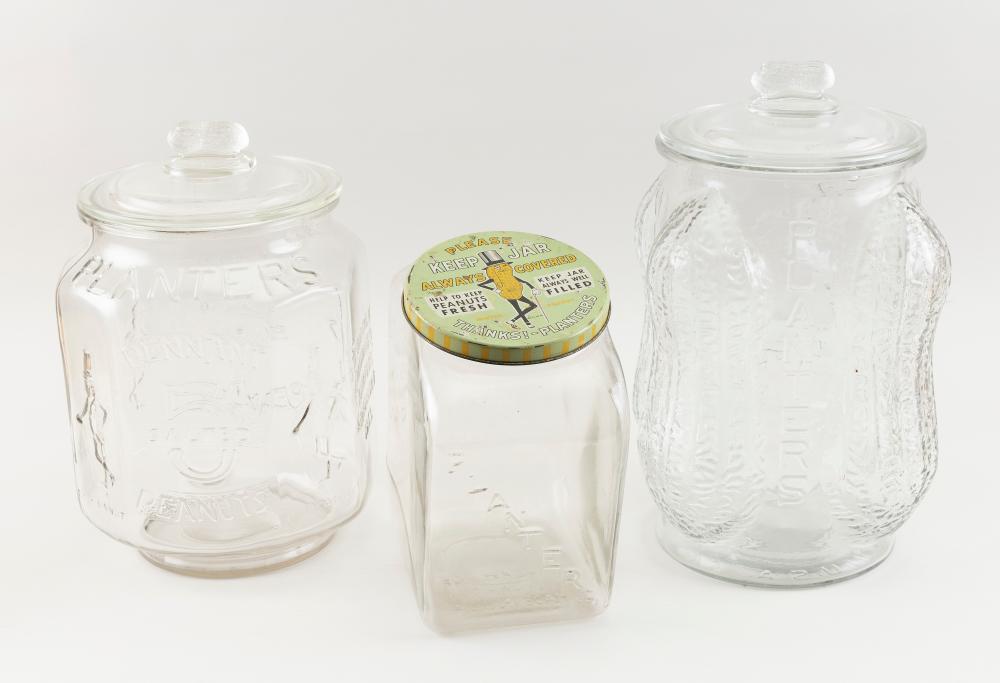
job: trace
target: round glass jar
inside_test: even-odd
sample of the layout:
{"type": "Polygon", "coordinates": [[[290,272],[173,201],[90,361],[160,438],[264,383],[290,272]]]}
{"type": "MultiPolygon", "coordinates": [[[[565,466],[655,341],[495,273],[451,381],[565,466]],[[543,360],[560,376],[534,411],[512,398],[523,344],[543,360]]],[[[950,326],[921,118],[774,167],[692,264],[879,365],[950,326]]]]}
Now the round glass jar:
{"type": "Polygon", "coordinates": [[[547,237],[508,231],[488,231],[456,237],[429,250],[394,284],[390,323],[392,331],[389,466],[402,507],[418,604],[425,621],[435,630],[446,632],[586,617],[602,612],[610,597],[628,434],[627,395],[619,361],[606,325],[610,309],[606,280],[598,267],[579,250],[547,237]]]}
{"type": "Polygon", "coordinates": [[[340,178],[326,166],[291,158],[256,158],[249,152],[247,132],[237,123],[183,122],[168,135],[175,155],[164,163],[141,164],[94,179],[80,191],[79,216],[93,229],[93,241],[60,277],[56,300],[71,423],[79,502],[85,515],[103,532],[134,547],[155,564],[182,573],[213,576],[246,574],[295,562],[324,547],[337,528],[358,513],[367,492],[371,381],[370,326],[359,241],[331,215],[340,193],[340,178]]]}
{"type": "Polygon", "coordinates": [[[673,557],[699,571],[742,583],[776,586],[802,586],[842,580],[876,566],[890,552],[893,536],[926,492],[938,462],[930,348],[950,277],[949,253],[942,237],[922,208],[909,171],[926,149],[923,128],[907,118],[884,111],[838,103],[825,93],[834,81],[831,68],[820,62],[766,64],[751,79],[758,95],[750,102],[699,108],[663,124],[657,142],[667,165],[642,201],[637,220],[637,244],[646,285],[646,317],[635,391],[640,450],[650,488],[661,512],[660,542],[673,557]]]}

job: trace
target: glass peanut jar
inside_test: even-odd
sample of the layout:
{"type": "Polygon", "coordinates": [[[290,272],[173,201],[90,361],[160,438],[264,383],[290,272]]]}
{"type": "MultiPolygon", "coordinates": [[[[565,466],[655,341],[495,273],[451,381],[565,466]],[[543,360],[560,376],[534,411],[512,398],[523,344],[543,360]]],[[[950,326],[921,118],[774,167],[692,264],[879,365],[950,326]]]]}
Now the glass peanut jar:
{"type": "Polygon", "coordinates": [[[74,446],[78,499],[85,515],[106,534],[135,547],[154,564],[179,572],[213,577],[251,573],[298,561],[325,546],[337,528],[360,511],[368,480],[367,438],[372,380],[369,320],[359,241],[331,215],[340,194],[340,177],[326,166],[291,158],[254,158],[242,125],[226,122],[183,122],[167,137],[175,155],[164,163],[142,164],[93,179],[80,192],[78,210],[94,234],[86,251],[67,268],[57,287],[57,309],[74,446]]]}
{"type": "Polygon", "coordinates": [[[909,174],[926,149],[923,128],[903,116],[865,107],[841,105],[825,93],[833,83],[833,71],[822,62],[767,63],[751,79],[758,95],[748,103],[702,107],[663,124],[657,142],[667,166],[643,199],[636,226],[639,257],[645,274],[646,316],[635,394],[640,450],[650,488],[661,513],[660,542],[673,557],[696,570],[736,582],[774,586],[804,586],[842,580],[875,566],[890,553],[894,535],[926,492],[938,462],[930,348],[950,277],[950,259],[944,240],[923,210],[909,174]]]}
{"type": "Polygon", "coordinates": [[[391,374],[389,466],[402,508],[418,605],[427,624],[437,631],[448,632],[588,617],[604,610],[610,597],[628,434],[627,394],[618,358],[606,325],[611,307],[606,280],[598,266],[579,250],[542,235],[496,230],[460,236],[431,248],[397,279],[391,295],[391,374]]]}

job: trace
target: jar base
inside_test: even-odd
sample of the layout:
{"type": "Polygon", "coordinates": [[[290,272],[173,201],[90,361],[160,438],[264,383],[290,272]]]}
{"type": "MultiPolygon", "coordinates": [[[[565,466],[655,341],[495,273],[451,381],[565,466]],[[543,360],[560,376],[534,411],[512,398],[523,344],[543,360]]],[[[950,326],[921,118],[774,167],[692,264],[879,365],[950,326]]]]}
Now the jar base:
{"type": "Polygon", "coordinates": [[[324,548],[331,540],[337,530],[329,530],[303,539],[298,539],[290,544],[247,551],[215,554],[163,553],[140,549],[140,555],[156,566],[178,574],[206,578],[231,578],[247,576],[268,572],[293,565],[314,555],[324,548]]]}
{"type": "Polygon", "coordinates": [[[579,622],[599,616],[605,610],[607,603],[599,605],[583,606],[573,609],[568,608],[551,612],[499,614],[481,618],[470,618],[466,615],[456,614],[454,610],[444,610],[439,614],[430,614],[426,610],[422,611],[423,620],[430,629],[441,635],[449,636],[489,630],[495,630],[551,624],[579,622]]]}
{"type": "Polygon", "coordinates": [[[744,585],[777,588],[811,587],[843,581],[857,576],[879,565],[892,552],[893,536],[883,537],[869,544],[845,544],[833,547],[824,552],[810,553],[765,553],[748,551],[737,545],[721,543],[702,543],[690,538],[662,519],[658,525],[657,536],[661,547],[674,559],[689,568],[711,577],[744,585]]]}

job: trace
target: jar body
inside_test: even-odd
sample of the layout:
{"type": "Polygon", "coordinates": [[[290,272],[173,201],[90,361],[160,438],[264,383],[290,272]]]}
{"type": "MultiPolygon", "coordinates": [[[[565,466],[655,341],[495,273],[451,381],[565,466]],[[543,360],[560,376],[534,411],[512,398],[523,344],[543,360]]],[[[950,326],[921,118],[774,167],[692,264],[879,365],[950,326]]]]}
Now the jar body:
{"type": "Polygon", "coordinates": [[[192,574],[233,575],[275,567],[306,557],[329,541],[335,528],[359,512],[369,479],[367,441],[372,381],[368,308],[360,267],[361,244],[327,212],[262,226],[189,233],[142,231],[95,225],[92,245],[65,271],[57,290],[57,307],[74,444],[78,496],[85,515],[104,532],[139,549],[146,558],[168,569],[192,574]]]}
{"type": "Polygon", "coordinates": [[[602,612],[610,596],[628,436],[627,392],[610,334],[606,331],[581,350],[550,362],[517,366],[491,365],[454,356],[419,338],[404,319],[397,299],[389,317],[392,331],[389,466],[402,508],[418,605],[429,627],[445,632],[579,618],[602,612]]]}
{"type": "Polygon", "coordinates": [[[790,586],[824,583],[852,576],[879,563],[891,550],[892,536],[922,497],[937,467],[936,425],[931,373],[931,343],[950,277],[949,255],[943,239],[923,211],[903,166],[852,173],[811,174],[746,172],[672,158],[639,207],[637,244],[645,278],[647,308],[635,396],[640,448],[649,485],[661,513],[660,541],[675,558],[699,571],[743,583],[790,586]]]}

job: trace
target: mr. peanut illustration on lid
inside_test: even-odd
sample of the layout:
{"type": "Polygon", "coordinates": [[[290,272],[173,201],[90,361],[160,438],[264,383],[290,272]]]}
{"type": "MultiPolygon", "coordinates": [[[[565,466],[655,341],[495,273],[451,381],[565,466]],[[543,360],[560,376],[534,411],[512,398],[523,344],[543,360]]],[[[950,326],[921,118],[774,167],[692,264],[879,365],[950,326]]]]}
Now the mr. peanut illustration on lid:
{"type": "Polygon", "coordinates": [[[416,331],[432,344],[450,353],[477,361],[504,364],[536,363],[556,359],[584,347],[604,330],[610,311],[610,299],[605,275],[592,260],[576,248],[548,237],[522,232],[491,230],[454,237],[433,247],[418,258],[409,273],[403,295],[403,310],[416,331]]]}

